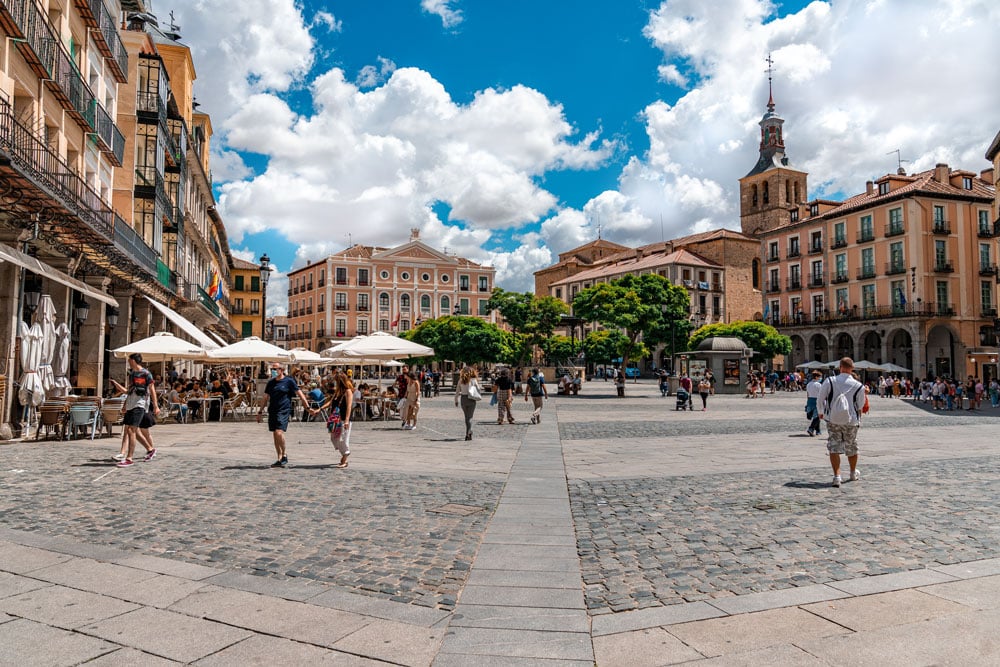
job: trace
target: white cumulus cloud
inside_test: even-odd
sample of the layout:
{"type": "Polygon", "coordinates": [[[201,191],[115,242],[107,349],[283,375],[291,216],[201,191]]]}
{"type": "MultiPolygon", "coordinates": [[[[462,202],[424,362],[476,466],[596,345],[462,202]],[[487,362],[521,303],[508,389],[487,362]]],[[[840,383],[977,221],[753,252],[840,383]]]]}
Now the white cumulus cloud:
{"type": "Polygon", "coordinates": [[[421,0],[421,6],[424,11],[431,14],[439,16],[445,28],[453,27],[462,22],[463,18],[461,11],[453,6],[457,4],[457,0],[421,0]]]}

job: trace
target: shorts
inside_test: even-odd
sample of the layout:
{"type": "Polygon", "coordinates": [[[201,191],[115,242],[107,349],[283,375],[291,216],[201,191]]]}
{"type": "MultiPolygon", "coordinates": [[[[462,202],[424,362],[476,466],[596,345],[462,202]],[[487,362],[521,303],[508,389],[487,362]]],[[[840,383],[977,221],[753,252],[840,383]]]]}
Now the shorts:
{"type": "Polygon", "coordinates": [[[142,418],[139,424],[139,428],[143,429],[147,429],[152,427],[156,425],[156,419],[154,413],[150,411],[144,413],[142,418]]]}
{"type": "Polygon", "coordinates": [[[845,425],[828,423],[828,436],[827,448],[829,454],[845,454],[850,457],[858,455],[857,433],[858,435],[859,425],[847,424],[845,425]]]}
{"type": "Polygon", "coordinates": [[[124,413],[123,422],[124,426],[140,427],[146,412],[145,408],[137,407],[129,410],[124,413]]]}
{"type": "Polygon", "coordinates": [[[276,414],[268,413],[268,425],[269,431],[277,431],[275,430],[287,431],[288,424],[290,417],[290,412],[282,412],[276,414]]]}

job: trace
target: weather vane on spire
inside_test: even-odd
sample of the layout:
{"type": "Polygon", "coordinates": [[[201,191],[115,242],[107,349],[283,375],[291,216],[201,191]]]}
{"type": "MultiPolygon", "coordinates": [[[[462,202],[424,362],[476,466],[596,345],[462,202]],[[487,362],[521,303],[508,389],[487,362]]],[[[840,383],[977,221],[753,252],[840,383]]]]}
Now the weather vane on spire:
{"type": "Polygon", "coordinates": [[[772,80],[773,70],[773,60],[770,52],[765,60],[769,66],[766,70],[768,75],[769,97],[767,107],[769,111],[773,112],[775,105],[773,98],[772,80]]]}

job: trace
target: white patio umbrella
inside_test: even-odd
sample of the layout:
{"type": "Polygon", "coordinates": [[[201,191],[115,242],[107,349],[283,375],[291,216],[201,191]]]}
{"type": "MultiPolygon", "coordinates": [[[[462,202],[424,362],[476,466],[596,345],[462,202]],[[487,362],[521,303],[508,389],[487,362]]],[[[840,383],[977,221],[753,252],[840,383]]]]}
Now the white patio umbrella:
{"type": "Polygon", "coordinates": [[[73,388],[67,376],[69,361],[70,329],[66,323],[60,323],[56,330],[56,342],[53,355],[52,366],[55,387],[52,391],[52,396],[67,396],[73,388]]]}
{"type": "Polygon", "coordinates": [[[175,359],[187,359],[202,360],[206,359],[206,353],[204,349],[195,344],[179,338],[168,332],[158,332],[151,336],[112,350],[116,358],[124,358],[134,353],[141,354],[144,362],[165,361],[175,359]]]}
{"type": "Polygon", "coordinates": [[[295,347],[288,351],[293,355],[295,364],[308,365],[314,365],[330,363],[330,360],[323,357],[319,353],[299,347],[295,347]]]}
{"type": "Polygon", "coordinates": [[[35,314],[35,323],[41,327],[43,336],[41,346],[38,372],[42,388],[48,394],[56,387],[52,365],[56,343],[56,310],[50,295],[45,294],[41,296],[40,302],[35,314]]]}
{"type": "Polygon", "coordinates": [[[908,373],[913,372],[909,369],[893,363],[886,363],[881,365],[882,369],[887,372],[900,373],[908,373]]]}
{"type": "Polygon", "coordinates": [[[251,363],[260,362],[278,362],[287,363],[296,361],[292,352],[266,342],[255,336],[251,336],[240,341],[218,349],[212,350],[207,353],[207,359],[224,363],[235,362],[251,363]]]}
{"type": "Polygon", "coordinates": [[[22,374],[20,381],[19,400],[22,405],[34,407],[39,405],[43,402],[45,395],[38,372],[42,352],[43,336],[42,328],[37,322],[29,327],[22,319],[18,324],[18,334],[21,339],[20,359],[22,374]]]}
{"type": "Polygon", "coordinates": [[[323,352],[324,356],[336,358],[341,357],[349,358],[354,357],[360,357],[374,359],[393,360],[401,358],[433,356],[435,352],[432,348],[382,332],[375,332],[369,336],[355,338],[323,352]]]}
{"type": "Polygon", "coordinates": [[[861,360],[854,363],[854,368],[857,370],[884,370],[883,366],[879,364],[865,360],[861,360]]]}
{"type": "Polygon", "coordinates": [[[828,367],[828,363],[813,360],[811,361],[796,365],[795,368],[800,369],[813,370],[824,369],[828,367]]]}

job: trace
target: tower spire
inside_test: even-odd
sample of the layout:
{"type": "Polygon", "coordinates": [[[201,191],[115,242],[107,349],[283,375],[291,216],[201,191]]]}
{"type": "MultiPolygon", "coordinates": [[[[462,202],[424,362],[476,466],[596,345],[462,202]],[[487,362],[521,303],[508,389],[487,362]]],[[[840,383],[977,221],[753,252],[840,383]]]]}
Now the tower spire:
{"type": "Polygon", "coordinates": [[[769,51],[767,58],[765,60],[769,66],[766,71],[768,75],[769,97],[767,107],[769,112],[774,112],[775,104],[773,98],[772,78],[773,72],[773,60],[769,51]]]}

